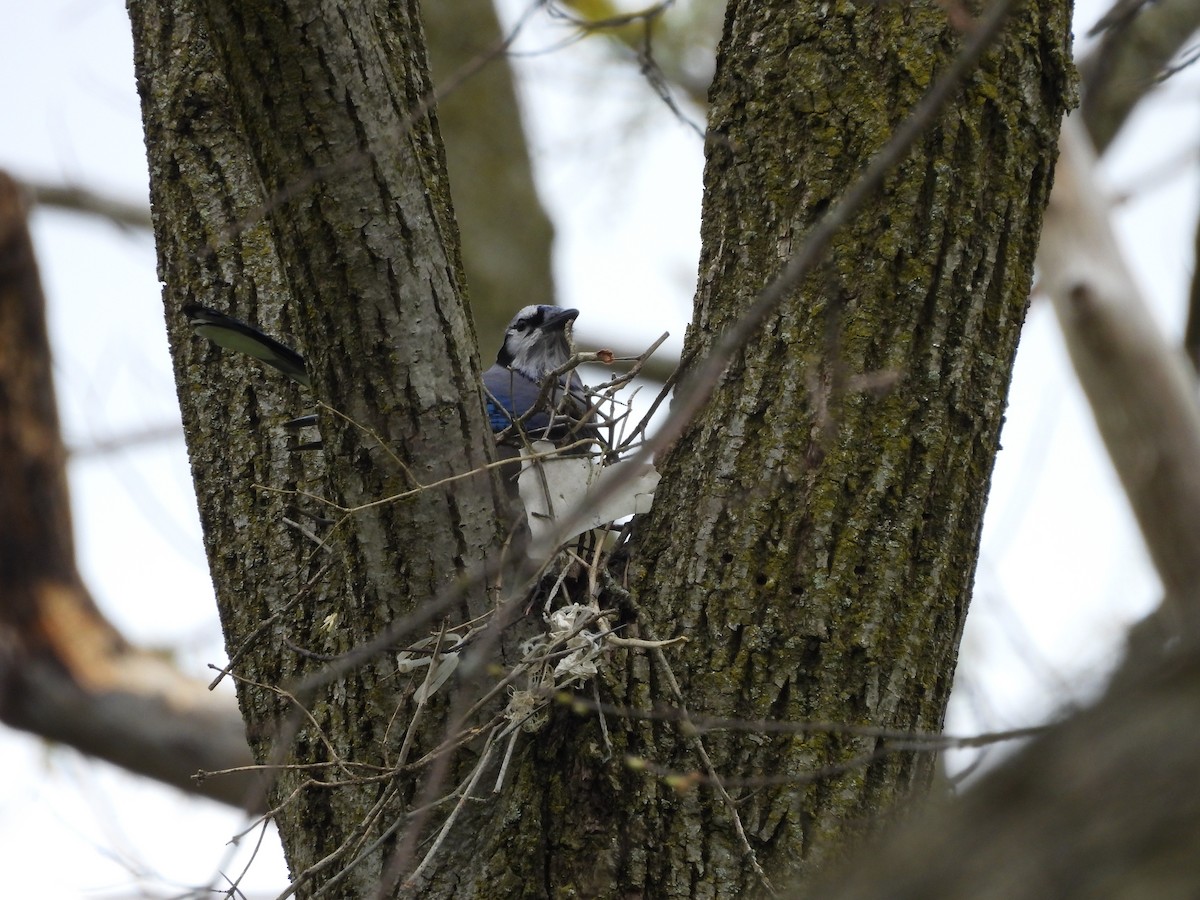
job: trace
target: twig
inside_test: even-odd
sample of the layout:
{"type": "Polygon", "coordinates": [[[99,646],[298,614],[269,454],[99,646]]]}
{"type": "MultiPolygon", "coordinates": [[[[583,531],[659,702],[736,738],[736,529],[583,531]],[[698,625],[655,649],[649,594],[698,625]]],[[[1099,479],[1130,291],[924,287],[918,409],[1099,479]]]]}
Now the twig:
{"type": "MultiPolygon", "coordinates": [[[[215,689],[240,661],[258,639],[278,621],[281,616],[291,611],[315,586],[329,570],[332,565],[327,563],[318,570],[309,580],[278,612],[274,613],[260,623],[233,653],[224,667],[217,669],[218,675],[207,685],[210,691],[215,689]]],[[[217,666],[209,666],[216,670],[217,666]]]]}
{"type": "MultiPolygon", "coordinates": [[[[465,805],[490,759],[495,734],[494,730],[487,738],[471,777],[458,802],[447,818],[432,845],[416,868],[406,877],[404,887],[411,889],[432,860],[444,842],[446,837],[465,805]]],[[[380,888],[376,895],[377,900],[381,900],[389,894],[394,873],[385,872],[380,884],[380,888]]]]}
{"type": "MultiPolygon", "coordinates": [[[[422,717],[428,698],[428,691],[421,691],[406,730],[398,756],[395,768],[400,770],[405,764],[416,734],[416,729],[422,717]]],[[[434,647],[434,655],[426,669],[423,685],[427,687],[431,683],[439,658],[439,653],[446,629],[443,623],[434,647]]]]}
{"type": "Polygon", "coordinates": [[[44,182],[24,181],[23,186],[39,205],[95,215],[106,219],[121,228],[141,230],[152,230],[152,223],[149,203],[133,203],[73,184],[52,184],[44,182]]]}
{"type": "Polygon", "coordinates": [[[520,733],[519,728],[512,728],[508,743],[505,752],[493,789],[493,793],[500,793],[515,746],[520,733]]]}
{"type": "Polygon", "coordinates": [[[719,777],[702,741],[699,731],[692,726],[684,702],[683,694],[666,657],[661,648],[653,648],[652,653],[665,675],[668,685],[678,704],[685,736],[693,745],[704,766],[712,785],[724,803],[731,818],[745,854],[753,870],[768,893],[773,897],[777,894],[765,872],[762,868],[744,830],[736,805],[719,777]]]}

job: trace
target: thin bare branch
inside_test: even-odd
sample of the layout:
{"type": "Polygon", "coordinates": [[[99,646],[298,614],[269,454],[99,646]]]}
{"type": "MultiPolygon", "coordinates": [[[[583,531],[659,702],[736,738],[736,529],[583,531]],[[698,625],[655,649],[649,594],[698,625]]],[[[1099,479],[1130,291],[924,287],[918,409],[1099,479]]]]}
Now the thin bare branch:
{"type": "Polygon", "coordinates": [[[120,199],[79,185],[69,184],[54,184],[27,180],[22,183],[36,204],[100,217],[119,227],[147,231],[153,229],[149,203],[141,204],[120,199]]]}

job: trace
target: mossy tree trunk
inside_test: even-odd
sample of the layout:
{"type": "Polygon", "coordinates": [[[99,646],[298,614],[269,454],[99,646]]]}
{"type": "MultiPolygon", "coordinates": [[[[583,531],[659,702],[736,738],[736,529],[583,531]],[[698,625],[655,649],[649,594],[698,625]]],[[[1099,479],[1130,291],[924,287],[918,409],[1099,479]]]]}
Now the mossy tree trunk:
{"type": "MultiPolygon", "coordinates": [[[[457,247],[418,23],[412,6],[133,1],[132,7],[161,265],[188,438],[213,573],[244,714],[259,758],[270,759],[274,729],[291,705],[273,690],[372,638],[492,552],[501,500],[485,476],[354,514],[330,532],[328,553],[282,520],[321,506],[254,486],[307,488],[350,507],[471,469],[490,458],[472,333],[461,303],[457,247]],[[310,360],[317,397],[370,431],[323,413],[324,456],[290,454],[274,425],[301,410],[304,398],[185,335],[178,309],[185,300],[225,308],[294,339],[310,360]]],[[[602,676],[601,698],[645,710],[674,703],[672,673],[692,714],[936,730],[941,723],[973,576],[981,518],[1069,81],[1067,1],[1028,0],[980,68],[867,210],[839,235],[825,265],[795,292],[732,365],[707,407],[665,458],[657,503],[636,534],[622,607],[630,635],[690,638],[662,653],[619,651],[602,676]]],[[[696,360],[759,292],[963,43],[938,4],[746,2],[730,4],[712,97],[700,285],[686,352],[696,360]]],[[[676,721],[608,719],[610,754],[596,718],[563,713],[516,747],[501,794],[482,790],[419,884],[424,897],[742,896],[762,889],[730,814],[714,790],[685,777],[704,770],[694,737],[676,721]],[[624,763],[631,755],[683,777],[690,789],[624,763]]],[[[733,730],[702,735],[713,769],[728,781],[750,848],[777,886],[802,877],[929,786],[932,756],[884,753],[875,739],[733,730]]],[[[346,768],[282,773],[273,797],[293,797],[277,817],[293,872],[309,872],[301,894],[330,883],[361,850],[365,859],[329,889],[337,896],[370,896],[379,884],[423,784],[408,770],[378,781],[302,788],[308,778],[352,781],[346,768]],[[323,869],[314,864],[344,847],[354,848],[323,869]]],[[[317,694],[287,762],[388,767],[413,704],[386,655],[377,655],[317,694]]],[[[478,588],[453,611],[464,619],[489,605],[478,588]]],[[[443,777],[445,794],[470,763],[458,758],[443,777]]]]}
{"type": "MultiPolygon", "coordinates": [[[[681,632],[692,639],[672,662],[693,713],[744,720],[817,721],[936,733],[942,724],[975,570],[982,517],[1053,164],[1059,123],[1070,97],[1069,2],[1021,3],[1004,36],[878,195],[836,238],[822,266],[791,295],[728,370],[707,407],[662,462],[663,482],[636,553],[633,590],[657,637],[681,632]]],[[[963,43],[936,4],[736,2],[731,2],[711,96],[700,280],[684,358],[699,359],[796,250],[819,215],[835,201],[963,43]]],[[[778,883],[804,876],[930,786],[934,754],[888,753],[886,740],[830,734],[769,736],[723,730],[705,738],[716,772],[752,783],[737,792],[739,813],[761,862],[778,883]],[[754,786],[755,777],[793,776],[798,781],[857,760],[847,771],[805,784],[754,786]]],[[[728,897],[755,885],[728,816],[707,792],[643,791],[636,817],[656,842],[644,866],[671,871],[672,896],[686,896],[688,882],[716,881],[728,897]]],[[[694,751],[662,724],[629,748],[679,772],[699,768],[694,751]]]]}

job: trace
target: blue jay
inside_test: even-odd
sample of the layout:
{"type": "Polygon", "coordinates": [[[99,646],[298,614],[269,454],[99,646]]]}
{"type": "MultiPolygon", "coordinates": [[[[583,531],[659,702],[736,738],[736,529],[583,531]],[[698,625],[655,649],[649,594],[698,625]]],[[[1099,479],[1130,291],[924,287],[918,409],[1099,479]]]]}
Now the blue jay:
{"type": "Polygon", "coordinates": [[[578,315],[578,310],[544,305],[531,305],[521,309],[509,324],[495,362],[482,376],[492,432],[519,439],[522,433],[532,438],[545,437],[555,441],[572,436],[596,437],[594,428],[580,428],[580,421],[587,417],[589,405],[578,375],[573,371],[558,376],[556,384],[547,386],[547,376],[566,365],[571,355],[568,330],[578,315]]]}
{"type": "MultiPolygon", "coordinates": [[[[599,439],[594,427],[579,424],[590,412],[581,381],[573,371],[559,376],[556,384],[543,391],[547,375],[565,365],[572,354],[567,331],[578,315],[578,310],[544,305],[533,305],[522,308],[509,324],[495,362],[482,376],[491,428],[506,443],[520,443],[522,435],[560,440],[573,437],[599,439]]],[[[311,381],[303,356],[242,321],[196,304],[188,304],[182,309],[194,331],[219,346],[245,353],[279,370],[298,383],[311,389],[311,381]]],[[[295,421],[308,425],[312,419],[295,421]]]]}

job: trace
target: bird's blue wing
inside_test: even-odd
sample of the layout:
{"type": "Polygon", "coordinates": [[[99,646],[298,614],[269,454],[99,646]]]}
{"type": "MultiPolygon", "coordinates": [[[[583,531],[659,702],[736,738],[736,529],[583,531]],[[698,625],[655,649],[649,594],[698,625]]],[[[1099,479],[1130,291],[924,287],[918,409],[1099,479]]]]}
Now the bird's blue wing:
{"type": "MultiPolygon", "coordinates": [[[[540,385],[516,371],[498,365],[494,365],[483,373],[483,381],[486,391],[487,409],[491,426],[494,432],[502,431],[526,414],[537,403],[541,390],[540,385]]],[[[548,412],[540,411],[523,420],[521,426],[526,432],[535,433],[546,428],[551,423],[548,412]]]]}

